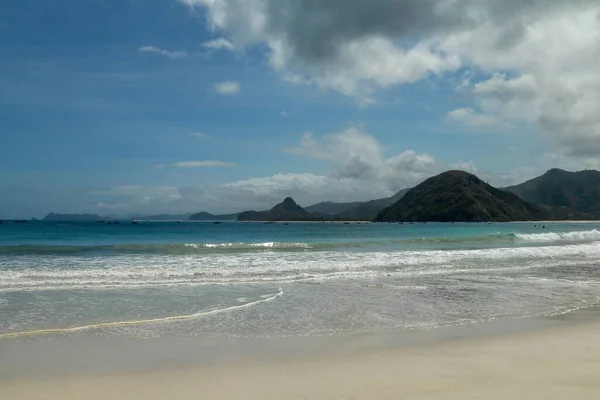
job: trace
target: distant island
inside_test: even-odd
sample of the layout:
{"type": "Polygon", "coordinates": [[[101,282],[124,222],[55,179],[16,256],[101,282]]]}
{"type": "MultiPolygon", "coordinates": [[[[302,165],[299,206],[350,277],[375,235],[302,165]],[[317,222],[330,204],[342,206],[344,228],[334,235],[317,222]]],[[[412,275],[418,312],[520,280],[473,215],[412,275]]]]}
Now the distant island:
{"type": "MultiPolygon", "coordinates": [[[[600,219],[600,172],[593,170],[571,172],[554,168],[542,175],[521,184],[503,188],[492,187],[473,174],[457,170],[447,171],[426,180],[413,188],[402,189],[392,196],[369,201],[344,203],[322,202],[303,208],[289,196],[269,210],[257,211],[247,211],[229,214],[213,214],[205,211],[194,213],[180,214],[136,215],[128,219],[165,221],[169,220],[212,221],[263,221],[267,222],[284,221],[364,221],[387,222],[479,222],[558,220],[591,220],[600,219]]],[[[113,220],[118,218],[104,217],[94,214],[68,214],[50,213],[42,220],[47,221],[92,221],[113,220]]]]}
{"type": "Polygon", "coordinates": [[[180,221],[189,219],[192,213],[186,213],[184,214],[165,214],[143,215],[136,215],[131,218],[140,221],[180,221]]]}
{"type": "Polygon", "coordinates": [[[217,215],[206,212],[200,212],[190,215],[188,220],[195,221],[235,221],[240,213],[230,214],[225,214],[217,215]]]}
{"type": "Polygon", "coordinates": [[[188,220],[192,214],[191,213],[181,214],[164,214],[148,215],[136,214],[126,217],[121,217],[101,216],[97,214],[85,214],[55,213],[51,212],[44,217],[41,221],[55,221],[66,222],[89,221],[100,221],[123,220],[155,221],[175,221],[188,220]]]}
{"type": "Polygon", "coordinates": [[[282,202],[267,211],[248,211],[240,213],[237,218],[238,221],[320,221],[330,218],[325,214],[307,211],[296,203],[292,198],[288,197],[282,202]]]}
{"type": "Polygon", "coordinates": [[[53,213],[51,212],[42,219],[42,221],[96,221],[106,219],[96,214],[67,214],[53,213]]]}

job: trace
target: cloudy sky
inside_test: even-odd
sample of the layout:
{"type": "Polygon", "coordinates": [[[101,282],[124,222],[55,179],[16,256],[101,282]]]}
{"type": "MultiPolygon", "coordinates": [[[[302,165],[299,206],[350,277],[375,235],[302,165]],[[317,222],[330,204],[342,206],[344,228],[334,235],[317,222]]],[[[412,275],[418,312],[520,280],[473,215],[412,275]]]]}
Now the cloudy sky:
{"type": "Polygon", "coordinates": [[[9,0],[0,2],[0,218],[27,218],[53,212],[92,212],[108,215],[138,213],[229,212],[270,207],[289,194],[304,206],[322,200],[342,201],[363,200],[386,196],[445,169],[459,168],[474,172],[498,187],[523,181],[554,167],[575,170],[600,167],[600,1],[591,0],[9,0]]]}

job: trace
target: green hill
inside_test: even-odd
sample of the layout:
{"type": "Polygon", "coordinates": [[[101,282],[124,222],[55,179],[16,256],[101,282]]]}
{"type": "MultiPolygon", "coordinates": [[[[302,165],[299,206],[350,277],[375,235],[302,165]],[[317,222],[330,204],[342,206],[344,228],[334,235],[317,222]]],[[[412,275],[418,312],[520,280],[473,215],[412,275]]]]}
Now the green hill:
{"type": "Polygon", "coordinates": [[[600,171],[588,170],[576,172],[571,172],[558,169],[551,169],[544,174],[521,184],[505,188],[505,190],[512,192],[527,201],[535,203],[542,203],[551,206],[562,207],[566,207],[581,213],[591,214],[593,217],[600,218],[600,171]]]}
{"type": "Polygon", "coordinates": [[[383,222],[402,221],[427,222],[427,221],[448,222],[514,221],[521,220],[542,220],[550,217],[550,213],[542,208],[524,201],[514,194],[495,188],[484,182],[474,175],[463,171],[448,171],[428,179],[409,191],[396,203],[380,212],[375,221],[383,222]]]}

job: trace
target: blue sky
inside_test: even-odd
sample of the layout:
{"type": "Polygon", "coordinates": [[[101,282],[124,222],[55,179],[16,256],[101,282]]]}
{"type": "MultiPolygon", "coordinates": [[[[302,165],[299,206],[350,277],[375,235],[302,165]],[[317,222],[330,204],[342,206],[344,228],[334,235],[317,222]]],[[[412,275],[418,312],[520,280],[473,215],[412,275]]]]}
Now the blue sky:
{"type": "MultiPolygon", "coordinates": [[[[592,89],[599,83],[593,75],[598,55],[571,61],[600,30],[600,19],[587,18],[600,8],[592,2],[569,8],[552,4],[542,13],[520,4],[499,23],[493,16],[466,27],[449,24],[448,31],[414,30],[401,19],[403,0],[390,10],[375,10],[369,21],[356,28],[356,18],[365,13],[366,1],[328,3],[215,0],[44,0],[10,0],[0,5],[0,191],[0,218],[40,217],[49,212],[93,212],[112,215],[163,212],[226,212],[271,206],[289,194],[304,204],[325,200],[361,200],[388,195],[445,169],[462,167],[499,186],[519,182],[555,166],[572,169],[597,168],[599,124],[590,111],[599,101],[592,89]],[[564,24],[560,42],[542,52],[536,34],[558,22],[564,24]],[[481,42],[482,32],[502,39],[508,22],[527,29],[509,44],[481,42]],[[546,104],[549,93],[569,102],[546,104]],[[327,26],[317,25],[319,15],[329,17],[327,26]],[[398,11],[398,20],[383,17],[398,11]],[[543,67],[540,60],[560,67],[543,67]],[[526,54],[512,60],[508,54],[526,54]]],[[[425,27],[436,18],[419,11],[425,27]]]]}

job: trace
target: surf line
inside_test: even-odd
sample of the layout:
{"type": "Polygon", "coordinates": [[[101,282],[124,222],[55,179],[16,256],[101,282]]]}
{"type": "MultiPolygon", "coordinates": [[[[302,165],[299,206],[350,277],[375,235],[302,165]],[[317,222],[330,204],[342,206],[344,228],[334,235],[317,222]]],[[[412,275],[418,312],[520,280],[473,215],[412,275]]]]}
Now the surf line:
{"type": "Polygon", "coordinates": [[[130,321],[124,321],[100,323],[68,328],[56,328],[26,331],[0,334],[0,339],[9,339],[47,334],[69,333],[108,327],[112,327],[135,326],[153,323],[175,321],[180,321],[203,317],[247,308],[263,303],[270,302],[283,295],[283,291],[280,287],[277,293],[265,298],[239,305],[218,309],[200,312],[192,314],[150,319],[130,321]]]}

